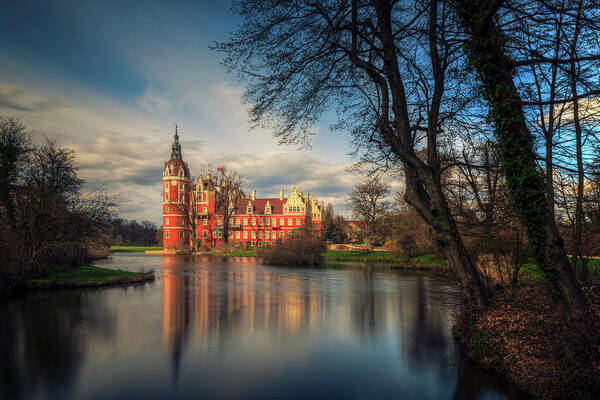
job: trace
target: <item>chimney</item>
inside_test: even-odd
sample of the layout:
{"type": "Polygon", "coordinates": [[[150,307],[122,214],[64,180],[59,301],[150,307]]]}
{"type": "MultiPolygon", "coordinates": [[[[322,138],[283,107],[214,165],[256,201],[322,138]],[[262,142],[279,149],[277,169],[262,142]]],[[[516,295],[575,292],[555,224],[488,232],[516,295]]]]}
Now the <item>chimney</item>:
{"type": "Polygon", "coordinates": [[[282,189],[280,189],[280,194],[279,199],[282,200],[283,200],[284,194],[284,190],[282,189]]]}
{"type": "Polygon", "coordinates": [[[251,195],[251,199],[254,201],[256,198],[256,191],[254,188],[251,193],[252,193],[251,195]]]}

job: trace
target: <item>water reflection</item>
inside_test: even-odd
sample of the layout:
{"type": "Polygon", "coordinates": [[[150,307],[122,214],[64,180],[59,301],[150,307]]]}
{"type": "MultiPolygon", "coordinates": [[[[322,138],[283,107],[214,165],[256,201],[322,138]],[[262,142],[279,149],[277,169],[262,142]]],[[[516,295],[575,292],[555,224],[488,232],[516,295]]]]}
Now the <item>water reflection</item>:
{"type": "Polygon", "coordinates": [[[0,313],[4,322],[0,325],[0,350],[2,357],[0,364],[0,397],[9,399],[29,398],[38,391],[43,391],[57,397],[71,390],[77,376],[87,349],[88,342],[100,339],[109,340],[114,333],[111,322],[113,317],[102,301],[102,296],[94,296],[92,301],[85,291],[52,293],[18,298],[0,305],[0,313]]]}
{"type": "Polygon", "coordinates": [[[455,346],[451,332],[456,302],[454,284],[433,275],[412,272],[400,273],[360,264],[327,269],[269,267],[258,264],[254,258],[168,257],[150,257],[123,255],[101,263],[136,271],[140,265],[157,269],[158,281],[154,284],[134,288],[54,293],[17,299],[0,304],[0,310],[7,323],[0,328],[0,348],[5,356],[1,366],[1,398],[177,398],[197,398],[199,394],[207,398],[383,398],[452,399],[513,398],[506,391],[506,385],[463,362],[455,346]]]}

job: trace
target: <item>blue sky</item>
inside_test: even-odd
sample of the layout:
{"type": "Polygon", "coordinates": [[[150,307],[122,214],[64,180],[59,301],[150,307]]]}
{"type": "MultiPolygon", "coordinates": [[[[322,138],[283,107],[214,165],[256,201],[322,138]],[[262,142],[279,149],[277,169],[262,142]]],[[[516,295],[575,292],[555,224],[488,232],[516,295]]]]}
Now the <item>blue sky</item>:
{"type": "MultiPolygon", "coordinates": [[[[198,175],[202,164],[223,165],[237,170],[244,176],[247,190],[255,188],[258,196],[276,196],[282,186],[287,192],[295,183],[325,202],[332,202],[338,211],[345,212],[344,198],[357,178],[345,173],[345,168],[351,161],[347,155],[349,148],[343,134],[329,132],[328,127],[334,118],[326,117],[315,129],[316,134],[310,151],[278,146],[277,141],[267,129],[248,130],[246,109],[240,100],[244,90],[243,84],[224,72],[219,54],[208,49],[212,43],[226,39],[239,20],[231,13],[228,1],[68,1],[3,1],[0,14],[0,116],[13,116],[22,120],[37,138],[44,135],[57,138],[60,143],[75,150],[81,173],[91,187],[105,186],[120,199],[122,217],[160,221],[160,183],[162,166],[168,157],[175,122],[179,125],[184,158],[190,166],[193,175],[198,175]]],[[[397,191],[400,182],[392,182],[397,191]]]]}

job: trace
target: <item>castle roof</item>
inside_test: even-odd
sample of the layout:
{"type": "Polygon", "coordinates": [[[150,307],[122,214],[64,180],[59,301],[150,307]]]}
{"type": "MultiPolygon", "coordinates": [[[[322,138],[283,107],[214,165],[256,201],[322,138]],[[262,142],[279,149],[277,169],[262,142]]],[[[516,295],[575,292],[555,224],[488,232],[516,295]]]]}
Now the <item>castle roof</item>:
{"type": "Polygon", "coordinates": [[[242,198],[237,200],[236,208],[238,214],[245,214],[248,204],[248,202],[252,203],[253,209],[253,214],[258,215],[264,215],[267,202],[269,202],[271,209],[271,214],[283,214],[284,204],[287,200],[287,198],[283,198],[283,201],[278,198],[257,198],[254,200],[247,198],[242,198]]]}
{"type": "Polygon", "coordinates": [[[183,169],[183,177],[189,177],[189,170],[187,165],[183,160],[174,158],[172,158],[166,163],[165,164],[165,168],[168,168],[168,172],[170,176],[179,176],[179,173],[180,169],[183,169]]]}

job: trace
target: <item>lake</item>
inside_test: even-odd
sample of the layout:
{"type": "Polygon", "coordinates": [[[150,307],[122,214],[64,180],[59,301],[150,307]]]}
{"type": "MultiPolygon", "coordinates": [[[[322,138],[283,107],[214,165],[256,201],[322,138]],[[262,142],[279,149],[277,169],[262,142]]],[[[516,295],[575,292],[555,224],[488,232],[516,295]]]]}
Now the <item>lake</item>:
{"type": "Polygon", "coordinates": [[[457,311],[457,290],[450,278],[425,272],[401,271],[358,263],[328,263],[325,268],[274,267],[262,265],[255,258],[229,257],[150,256],[137,253],[115,253],[113,258],[96,262],[98,266],[136,271],[141,267],[156,270],[157,281],[138,286],[33,293],[1,302],[0,346],[2,350],[0,392],[1,399],[316,399],[323,398],[342,399],[513,399],[517,396],[509,386],[463,360],[451,332],[457,311]]]}

